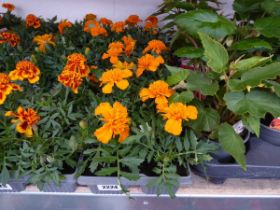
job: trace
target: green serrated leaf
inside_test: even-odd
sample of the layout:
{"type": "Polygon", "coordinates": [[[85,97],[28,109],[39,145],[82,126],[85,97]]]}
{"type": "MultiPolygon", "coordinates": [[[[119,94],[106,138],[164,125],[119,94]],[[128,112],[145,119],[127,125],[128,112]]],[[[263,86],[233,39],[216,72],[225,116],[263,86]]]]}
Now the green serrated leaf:
{"type": "Polygon", "coordinates": [[[199,48],[189,47],[183,47],[178,49],[174,52],[174,55],[178,56],[176,57],[185,58],[199,58],[203,56],[203,49],[199,48]]]}
{"type": "Polygon", "coordinates": [[[173,85],[177,84],[182,81],[186,79],[190,73],[190,71],[182,68],[170,66],[169,65],[165,65],[168,70],[171,74],[172,75],[168,76],[167,80],[166,80],[169,85],[173,85]]]}
{"type": "Polygon", "coordinates": [[[103,168],[95,173],[97,176],[107,176],[112,175],[112,174],[117,172],[118,170],[118,168],[116,167],[109,167],[107,168],[103,168]]]}

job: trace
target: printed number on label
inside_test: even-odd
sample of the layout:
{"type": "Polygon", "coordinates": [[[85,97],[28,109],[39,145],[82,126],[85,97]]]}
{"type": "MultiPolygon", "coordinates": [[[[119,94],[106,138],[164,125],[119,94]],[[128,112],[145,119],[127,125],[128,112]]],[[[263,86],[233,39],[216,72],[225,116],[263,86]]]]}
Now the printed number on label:
{"type": "Polygon", "coordinates": [[[0,183],[0,191],[3,190],[12,190],[12,188],[9,184],[3,185],[0,183]]]}
{"type": "Polygon", "coordinates": [[[118,185],[97,185],[98,190],[101,191],[121,191],[121,187],[118,185]]]}

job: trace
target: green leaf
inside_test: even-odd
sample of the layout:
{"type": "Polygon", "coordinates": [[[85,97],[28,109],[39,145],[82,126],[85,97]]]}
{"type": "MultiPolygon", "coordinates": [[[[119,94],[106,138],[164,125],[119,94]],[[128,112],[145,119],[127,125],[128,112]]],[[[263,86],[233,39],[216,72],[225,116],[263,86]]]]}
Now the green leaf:
{"type": "Polygon", "coordinates": [[[78,144],[75,137],[73,136],[71,136],[69,141],[69,145],[72,150],[72,151],[76,151],[77,147],[78,149],[78,144]]]}
{"type": "Polygon", "coordinates": [[[280,96],[280,83],[276,82],[277,81],[268,80],[264,82],[265,84],[271,88],[274,93],[275,91],[275,93],[279,98],[280,96]]]}
{"type": "Polygon", "coordinates": [[[250,129],[251,128],[254,133],[259,137],[260,129],[260,118],[259,118],[252,116],[246,116],[242,118],[242,120],[246,126],[247,125],[250,129]]]}
{"type": "Polygon", "coordinates": [[[226,36],[234,33],[236,29],[236,26],[230,21],[224,17],[219,15],[212,11],[197,9],[199,10],[194,10],[189,12],[178,15],[175,19],[175,23],[181,30],[190,34],[196,37],[198,32],[202,32],[211,36],[218,39],[224,38],[226,36]]]}
{"type": "Polygon", "coordinates": [[[206,73],[198,72],[191,72],[186,81],[187,81],[187,85],[186,83],[187,88],[193,91],[198,91],[203,95],[207,96],[208,95],[215,95],[219,88],[218,83],[209,78],[207,74],[206,73]]]}
{"type": "Polygon", "coordinates": [[[262,12],[261,9],[261,2],[262,4],[263,0],[235,0],[233,4],[233,7],[236,12],[243,18],[248,17],[256,13],[262,12]]]}
{"type": "Polygon", "coordinates": [[[266,57],[256,56],[252,56],[254,57],[238,60],[236,61],[230,65],[230,68],[236,70],[240,72],[243,72],[255,67],[262,65],[263,65],[269,61],[271,61],[271,57],[273,56],[266,57]]]}
{"type": "Polygon", "coordinates": [[[201,48],[187,47],[183,47],[178,49],[174,52],[174,56],[175,55],[178,57],[183,58],[181,57],[192,58],[199,58],[203,56],[203,50],[201,48]]]}
{"type": "Polygon", "coordinates": [[[145,135],[143,134],[138,134],[136,135],[132,135],[126,138],[125,141],[122,142],[122,144],[132,144],[140,141],[140,139],[145,135]]]}
{"type": "Polygon", "coordinates": [[[196,131],[201,131],[210,132],[216,129],[218,126],[220,122],[220,117],[219,113],[215,110],[211,108],[207,108],[199,107],[198,110],[198,116],[197,120],[193,121],[192,121],[189,123],[191,128],[192,128],[196,131]]]}
{"type": "Polygon", "coordinates": [[[202,33],[199,33],[199,36],[202,42],[202,44],[204,48],[204,54],[208,61],[207,60],[207,65],[215,72],[219,73],[223,73],[227,70],[227,66],[229,59],[228,53],[227,52],[223,45],[218,42],[207,35],[202,33]]]}
{"type": "Polygon", "coordinates": [[[266,113],[270,113],[277,117],[280,116],[280,98],[276,96],[277,95],[264,91],[258,90],[254,90],[246,94],[242,92],[230,92],[225,94],[224,99],[228,108],[228,109],[237,114],[244,115],[242,116],[248,115],[253,116],[257,118],[262,118],[264,117],[266,113]]]}
{"type": "Polygon", "coordinates": [[[256,87],[260,85],[264,80],[273,79],[280,75],[280,62],[274,62],[274,63],[261,67],[257,67],[245,72],[241,75],[240,79],[230,79],[228,83],[229,88],[234,91],[237,91],[244,90],[249,87],[256,87]]]}
{"type": "Polygon", "coordinates": [[[239,41],[234,43],[231,47],[232,50],[246,51],[251,50],[261,50],[263,49],[272,50],[272,47],[268,42],[264,41],[265,40],[250,38],[252,39],[247,39],[239,41]]]}
{"type": "Polygon", "coordinates": [[[273,37],[278,38],[280,38],[280,18],[278,17],[266,17],[264,18],[263,18],[256,20],[255,24],[256,30],[260,32],[263,35],[269,38],[273,37]]]}
{"type": "Polygon", "coordinates": [[[0,183],[4,185],[6,185],[10,178],[10,174],[8,170],[5,165],[2,167],[2,168],[0,176],[0,183]]]}
{"type": "Polygon", "coordinates": [[[106,168],[103,168],[97,172],[96,173],[97,176],[107,176],[112,175],[112,174],[117,172],[118,170],[118,168],[116,167],[110,167],[106,168]]]}
{"type": "Polygon", "coordinates": [[[180,102],[185,104],[191,101],[192,101],[192,100],[194,97],[193,93],[190,91],[186,91],[179,93],[175,93],[171,96],[169,100],[170,102],[171,103],[180,102]]]}
{"type": "Polygon", "coordinates": [[[245,170],[246,170],[245,150],[245,146],[243,142],[243,139],[237,134],[235,132],[232,126],[226,123],[222,123],[224,124],[221,124],[218,131],[219,141],[219,142],[224,150],[233,156],[236,161],[240,164],[244,171],[245,170]]]}
{"type": "Polygon", "coordinates": [[[268,13],[276,16],[280,16],[280,2],[277,0],[265,0],[261,5],[262,8],[268,13]]]}
{"type": "Polygon", "coordinates": [[[125,157],[121,159],[120,162],[125,165],[129,166],[133,165],[131,166],[137,166],[141,164],[144,160],[139,158],[133,157],[125,157]]]}
{"type": "Polygon", "coordinates": [[[177,84],[181,81],[185,80],[188,76],[190,72],[191,71],[182,68],[169,66],[170,65],[164,65],[166,66],[168,70],[171,74],[172,75],[168,76],[166,81],[169,85],[173,85],[177,84]]]}
{"type": "Polygon", "coordinates": [[[137,174],[125,172],[122,171],[120,174],[122,176],[128,179],[129,180],[133,180],[134,181],[139,179],[140,178],[139,174],[137,174]]]}

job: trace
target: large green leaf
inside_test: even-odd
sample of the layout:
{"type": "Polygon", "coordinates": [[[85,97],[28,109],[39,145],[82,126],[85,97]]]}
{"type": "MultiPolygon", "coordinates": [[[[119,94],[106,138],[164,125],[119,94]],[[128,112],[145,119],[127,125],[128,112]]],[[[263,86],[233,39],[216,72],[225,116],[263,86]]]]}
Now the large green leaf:
{"type": "Polygon", "coordinates": [[[190,122],[190,127],[192,128],[196,131],[201,131],[210,132],[217,128],[220,122],[220,117],[219,113],[215,110],[211,108],[207,108],[199,107],[198,110],[198,116],[197,120],[193,121],[190,122]]]}
{"type": "Polygon", "coordinates": [[[242,74],[240,79],[230,79],[228,83],[229,88],[234,91],[238,91],[243,90],[247,88],[256,87],[261,84],[263,80],[273,79],[280,75],[280,62],[274,62],[274,63],[267,65],[263,67],[257,67],[250,70],[242,74]]]}
{"type": "Polygon", "coordinates": [[[166,80],[169,85],[173,85],[177,84],[181,81],[182,81],[186,79],[190,73],[190,71],[189,70],[177,67],[169,66],[170,65],[165,65],[170,73],[172,74],[166,78],[168,79],[166,80]]]}
{"type": "Polygon", "coordinates": [[[178,49],[174,52],[174,56],[175,55],[178,57],[195,58],[198,58],[203,56],[203,50],[201,48],[187,47],[183,47],[178,49]]]}
{"type": "Polygon", "coordinates": [[[185,104],[191,101],[194,97],[193,93],[190,91],[184,91],[180,93],[174,93],[169,100],[170,102],[171,103],[180,102],[185,104]]]}
{"type": "Polygon", "coordinates": [[[219,141],[223,149],[234,157],[235,160],[242,166],[243,170],[246,170],[245,150],[245,145],[244,147],[243,139],[234,131],[233,127],[226,123],[224,123],[220,125],[218,132],[219,141]]]}
{"type": "Polygon", "coordinates": [[[248,70],[258,66],[263,65],[269,61],[271,61],[271,56],[268,57],[254,56],[253,57],[239,60],[236,61],[230,65],[230,68],[235,70],[241,73],[248,70]]]}
{"type": "Polygon", "coordinates": [[[252,39],[247,39],[236,42],[231,46],[231,49],[236,50],[242,51],[253,50],[261,50],[263,49],[272,50],[272,46],[267,42],[263,40],[259,39],[251,38],[252,39]]]}
{"type": "Polygon", "coordinates": [[[248,127],[251,128],[252,131],[258,136],[259,136],[260,130],[260,118],[252,116],[244,116],[242,119],[243,123],[248,127]]]}
{"type": "Polygon", "coordinates": [[[198,9],[200,10],[195,10],[179,15],[175,18],[175,22],[178,27],[185,32],[186,32],[196,37],[198,32],[202,32],[211,36],[218,39],[223,38],[228,35],[233,34],[236,29],[236,26],[230,21],[224,17],[219,15],[212,11],[204,10],[202,10],[198,9]]]}
{"type": "Polygon", "coordinates": [[[250,15],[254,15],[256,13],[262,12],[261,7],[261,3],[264,1],[262,0],[235,0],[233,4],[233,8],[237,14],[238,13],[241,17],[246,18],[244,17],[249,17],[250,15]]]}
{"type": "Polygon", "coordinates": [[[267,12],[271,14],[276,16],[280,16],[280,1],[276,0],[265,0],[261,5],[262,8],[267,12]]]}
{"type": "Polygon", "coordinates": [[[280,18],[278,17],[267,17],[263,18],[256,20],[255,24],[256,30],[260,32],[263,35],[270,38],[273,37],[280,38],[280,18]]]}
{"type": "Polygon", "coordinates": [[[207,60],[207,64],[214,72],[221,73],[222,73],[226,71],[229,58],[228,54],[225,48],[218,42],[207,35],[203,33],[199,33],[199,36],[202,42],[202,44],[204,48],[204,54],[208,61],[207,60]]]}
{"type": "Polygon", "coordinates": [[[280,98],[276,96],[277,95],[264,91],[258,90],[254,90],[246,94],[242,92],[232,92],[225,94],[224,99],[228,108],[228,109],[237,114],[243,115],[244,116],[248,115],[253,116],[257,118],[262,118],[264,117],[266,113],[270,113],[274,115],[275,116],[280,116],[280,98]]]}
{"type": "Polygon", "coordinates": [[[198,91],[203,95],[215,95],[219,88],[218,83],[215,81],[214,81],[208,77],[207,73],[197,72],[191,72],[187,79],[186,78],[187,83],[186,85],[188,89],[192,90],[193,91],[198,91]]]}

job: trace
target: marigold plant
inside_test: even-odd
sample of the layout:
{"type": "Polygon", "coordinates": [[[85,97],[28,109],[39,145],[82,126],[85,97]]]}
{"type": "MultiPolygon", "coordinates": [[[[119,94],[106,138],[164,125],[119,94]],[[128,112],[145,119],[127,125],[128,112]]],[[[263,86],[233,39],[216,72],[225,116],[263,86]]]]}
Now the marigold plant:
{"type": "Polygon", "coordinates": [[[16,7],[12,4],[8,3],[4,3],[3,2],[2,7],[5,8],[10,12],[12,12],[15,8],[16,7]]]}
{"type": "Polygon", "coordinates": [[[14,47],[20,43],[20,37],[16,34],[12,32],[4,32],[6,31],[0,33],[0,44],[4,43],[8,43],[12,46],[14,47]]]}
{"type": "Polygon", "coordinates": [[[38,46],[38,50],[41,52],[45,53],[46,51],[46,46],[50,45],[54,46],[56,45],[55,43],[54,36],[51,34],[45,34],[43,35],[39,35],[34,37],[33,42],[36,42],[38,46]]]}
{"type": "Polygon", "coordinates": [[[8,95],[12,93],[12,91],[16,90],[20,91],[23,89],[20,86],[14,83],[12,83],[10,78],[7,74],[3,73],[0,73],[0,105],[4,103],[8,95]]]}
{"type": "Polygon", "coordinates": [[[62,20],[58,25],[58,29],[61,35],[62,34],[64,33],[64,29],[67,28],[68,28],[72,27],[72,23],[70,21],[66,20],[62,20]]]}
{"type": "Polygon", "coordinates": [[[33,14],[29,14],[26,16],[25,25],[26,23],[26,27],[30,28],[28,27],[34,27],[32,28],[37,29],[41,27],[41,22],[39,18],[33,14]]]}
{"type": "Polygon", "coordinates": [[[138,65],[136,74],[138,78],[139,77],[140,77],[146,69],[148,71],[155,72],[157,70],[160,65],[164,63],[164,59],[160,56],[155,57],[150,54],[146,54],[138,59],[138,65]]]}

